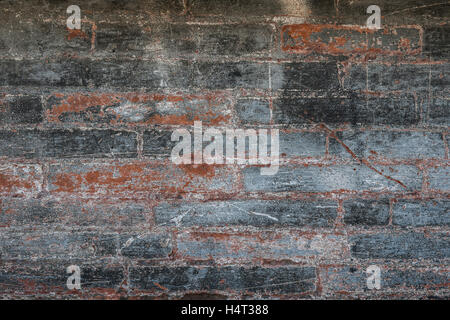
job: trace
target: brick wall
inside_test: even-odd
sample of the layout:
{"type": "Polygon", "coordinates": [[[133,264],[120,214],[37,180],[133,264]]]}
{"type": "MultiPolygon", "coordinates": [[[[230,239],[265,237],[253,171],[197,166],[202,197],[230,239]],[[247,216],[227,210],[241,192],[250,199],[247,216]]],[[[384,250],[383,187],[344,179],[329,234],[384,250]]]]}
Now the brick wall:
{"type": "Polygon", "coordinates": [[[314,1],[310,0],[194,1],[42,1],[0,1],[0,263],[0,298],[311,298],[449,298],[449,122],[449,5],[406,0],[314,1]],[[281,166],[275,176],[262,176],[257,165],[174,165],[170,160],[172,130],[192,127],[194,121],[202,121],[204,127],[280,129],[281,166]],[[383,18],[381,31],[365,28],[367,6],[379,4],[383,18]],[[68,30],[66,9],[71,3],[81,6],[82,30],[68,30]],[[368,290],[366,270],[371,264],[381,268],[381,290],[368,290]],[[68,265],[81,267],[81,290],[69,290],[66,285],[68,265]]]}

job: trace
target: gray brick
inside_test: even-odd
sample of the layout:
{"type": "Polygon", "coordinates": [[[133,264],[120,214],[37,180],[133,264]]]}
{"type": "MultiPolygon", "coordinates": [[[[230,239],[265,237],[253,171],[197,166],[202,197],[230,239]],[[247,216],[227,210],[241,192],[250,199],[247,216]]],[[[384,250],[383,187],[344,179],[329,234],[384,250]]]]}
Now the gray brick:
{"type": "Polygon", "coordinates": [[[172,131],[166,130],[159,130],[155,129],[150,131],[145,131],[143,135],[143,154],[147,156],[162,156],[166,157],[170,156],[171,152],[173,148],[177,142],[171,140],[172,131]]]}
{"type": "Polygon", "coordinates": [[[446,192],[450,191],[450,170],[449,165],[435,168],[430,168],[428,169],[429,181],[429,188],[433,190],[440,190],[446,192]]]}
{"type": "Polygon", "coordinates": [[[239,120],[244,124],[270,124],[270,108],[268,100],[252,99],[239,99],[236,104],[236,110],[239,120]]]}
{"type": "Polygon", "coordinates": [[[445,63],[443,64],[434,64],[430,66],[431,72],[430,86],[430,90],[436,95],[447,95],[450,91],[450,79],[449,75],[450,71],[450,63],[445,63]]]}
{"type": "Polygon", "coordinates": [[[88,201],[70,200],[58,201],[50,199],[28,199],[6,198],[0,200],[0,225],[8,226],[8,229],[25,230],[45,230],[46,232],[50,230],[90,230],[94,231],[100,229],[104,232],[112,231],[142,229],[149,228],[146,219],[149,209],[146,205],[139,201],[111,200],[94,200],[88,201]]]}
{"type": "MultiPolygon", "coordinates": [[[[272,176],[261,176],[258,167],[248,167],[244,169],[244,186],[247,191],[269,191],[273,192],[288,191],[317,192],[326,192],[343,190],[356,191],[404,191],[405,189],[399,184],[380,175],[374,171],[363,165],[339,165],[341,166],[319,167],[313,166],[293,168],[294,167],[280,167],[278,173],[272,176]]],[[[402,165],[393,167],[377,166],[377,170],[382,170],[389,176],[402,182],[410,190],[421,190],[422,179],[418,171],[415,167],[402,165]]]]}
{"type": "Polygon", "coordinates": [[[450,201],[443,199],[442,200],[436,199],[434,200],[423,201],[415,200],[400,200],[395,203],[393,209],[393,224],[403,226],[419,227],[426,226],[446,226],[450,225],[450,201]]]}
{"type": "Polygon", "coordinates": [[[0,61],[0,86],[36,86],[41,87],[46,86],[53,87],[76,86],[86,86],[89,79],[88,72],[88,64],[84,60],[66,59],[52,61],[14,60],[4,60],[0,61]]]}
{"type": "Polygon", "coordinates": [[[132,267],[130,271],[130,282],[132,288],[156,291],[161,290],[155,283],[166,288],[171,292],[176,291],[185,291],[210,290],[245,292],[261,292],[298,293],[306,292],[315,290],[315,284],[316,276],[314,267],[277,267],[273,268],[255,267],[248,268],[237,266],[215,267],[197,267],[188,266],[184,267],[132,267]]]}
{"type": "Polygon", "coordinates": [[[25,60],[23,61],[9,60],[0,61],[0,85],[7,86],[39,86],[64,87],[68,86],[81,87],[91,86],[98,88],[148,88],[152,89],[163,88],[176,88],[183,89],[187,87],[193,88],[198,87],[209,89],[225,89],[238,87],[247,88],[269,88],[268,65],[263,63],[239,62],[220,63],[179,61],[172,64],[168,64],[147,60],[122,60],[92,61],[85,59],[61,59],[50,62],[25,60]]]}
{"type": "Polygon", "coordinates": [[[161,225],[174,225],[186,227],[195,226],[219,226],[238,225],[264,227],[269,226],[299,226],[332,227],[337,214],[337,203],[329,201],[308,202],[306,201],[289,201],[287,200],[277,201],[249,200],[247,201],[217,201],[201,203],[184,202],[182,203],[163,203],[157,206],[154,210],[156,224],[161,225]]]}
{"type": "Polygon", "coordinates": [[[207,261],[213,261],[217,263],[229,263],[233,262],[248,263],[255,261],[264,259],[274,261],[303,261],[307,262],[312,260],[331,263],[337,261],[348,259],[347,242],[345,237],[339,234],[323,233],[317,234],[312,232],[304,234],[294,231],[283,230],[277,231],[247,232],[243,233],[235,232],[199,232],[187,230],[184,232],[182,231],[177,234],[177,253],[186,260],[207,261]]]}
{"type": "Polygon", "coordinates": [[[367,90],[367,66],[362,64],[352,64],[348,69],[345,65],[342,69],[346,70],[342,72],[343,87],[347,90],[358,91],[362,91],[367,90]]]}
{"type": "Polygon", "coordinates": [[[82,295],[93,297],[107,296],[116,290],[120,285],[124,278],[124,271],[121,265],[99,260],[64,260],[38,259],[40,260],[21,261],[21,263],[4,261],[0,267],[0,286],[3,298],[8,297],[18,297],[30,299],[42,298],[53,299],[59,299],[65,295],[78,298],[82,295]],[[80,277],[81,291],[69,290],[66,285],[70,273],[65,272],[68,266],[75,265],[80,266],[80,277]],[[33,290],[30,289],[30,283],[32,283],[33,290]]]}
{"type": "Polygon", "coordinates": [[[8,131],[0,131],[0,141],[2,141],[0,148],[0,156],[7,157],[20,157],[31,158],[54,157],[58,158],[79,157],[94,157],[98,158],[111,157],[136,157],[137,151],[137,147],[136,134],[124,131],[100,130],[86,130],[88,131],[76,130],[71,131],[65,130],[51,130],[47,131],[35,130],[21,130],[16,132],[8,131]]]}
{"type": "Polygon", "coordinates": [[[382,200],[358,200],[348,200],[343,202],[345,212],[344,219],[345,224],[357,226],[378,226],[387,225],[389,221],[389,200],[386,199],[382,200]]]}
{"type": "MultiPolygon", "coordinates": [[[[445,158],[445,149],[442,134],[438,133],[422,132],[369,131],[345,131],[337,133],[338,138],[360,158],[367,158],[371,157],[397,159],[420,159],[445,158]]],[[[352,157],[344,147],[339,142],[334,139],[330,139],[329,153],[344,158],[350,158],[352,157]]]]}
{"type": "MultiPolygon", "coordinates": [[[[204,62],[190,66],[190,75],[194,75],[193,86],[194,86],[206,89],[218,89],[241,88],[254,88],[269,89],[269,65],[262,63],[241,62],[235,63],[226,63],[204,62]]],[[[186,82],[186,86],[192,86],[189,82],[186,82]]]]}
{"type": "Polygon", "coordinates": [[[78,232],[70,232],[52,231],[47,233],[23,231],[17,232],[8,231],[3,233],[0,238],[1,248],[0,252],[3,259],[64,259],[68,257],[75,259],[81,259],[104,258],[112,257],[119,253],[123,256],[136,259],[144,259],[167,258],[172,249],[172,244],[170,240],[170,234],[160,234],[152,233],[144,236],[138,233],[78,232]]]}
{"type": "Polygon", "coordinates": [[[144,259],[167,258],[172,251],[172,243],[170,234],[167,233],[163,234],[156,234],[152,233],[152,234],[130,236],[126,235],[121,236],[121,247],[120,251],[122,256],[132,259],[144,259]]]}
{"type": "Polygon", "coordinates": [[[450,41],[449,36],[450,32],[450,28],[447,24],[442,26],[426,27],[424,31],[424,52],[430,54],[432,58],[441,59],[448,59],[450,56],[450,41]]]}
{"type": "Polygon", "coordinates": [[[386,97],[366,98],[362,96],[351,96],[347,98],[304,98],[285,95],[284,97],[274,100],[273,118],[275,123],[284,124],[300,124],[323,123],[330,125],[339,125],[347,123],[355,126],[360,125],[396,125],[407,126],[417,124],[420,118],[418,113],[415,109],[415,104],[413,96],[391,97],[386,97]]]}
{"type": "MultiPolygon", "coordinates": [[[[0,56],[7,58],[53,58],[64,54],[69,55],[88,55],[91,48],[92,29],[90,24],[83,23],[80,31],[71,32],[57,21],[44,22],[40,18],[34,17],[27,19],[22,16],[20,19],[13,18],[7,26],[3,26],[4,32],[0,33],[0,56]]],[[[10,13],[2,16],[2,22],[14,15],[10,13]]]]}
{"type": "Polygon", "coordinates": [[[405,90],[414,92],[427,90],[429,86],[430,69],[430,65],[419,65],[403,64],[393,65],[369,64],[369,71],[368,78],[369,90],[374,91],[390,91],[405,90]]]}
{"type": "MultiPolygon", "coordinates": [[[[422,270],[416,267],[405,270],[398,268],[379,265],[381,270],[380,279],[381,290],[407,291],[412,289],[419,290],[439,289],[440,287],[445,286],[448,281],[448,274],[443,270],[436,271],[422,270]]],[[[367,279],[366,268],[358,265],[335,267],[327,268],[320,273],[323,280],[324,286],[329,292],[372,292],[367,287],[367,279]]]]}
{"type": "Polygon", "coordinates": [[[43,108],[40,96],[27,95],[25,96],[9,96],[4,99],[4,101],[0,101],[0,124],[36,124],[42,122],[43,118],[43,108]]]}
{"type": "Polygon", "coordinates": [[[450,126],[450,100],[443,98],[435,97],[430,100],[430,105],[427,114],[426,123],[433,125],[439,125],[450,126]]]}
{"type": "MultiPolygon", "coordinates": [[[[304,132],[292,133],[280,132],[280,139],[279,143],[280,147],[280,155],[288,157],[321,157],[325,156],[325,136],[323,133],[313,132],[304,132]]],[[[271,150],[269,145],[267,150],[271,150]]]]}
{"type": "Polygon", "coordinates": [[[305,63],[287,63],[280,65],[272,65],[272,89],[297,90],[305,91],[314,90],[331,91],[339,89],[339,85],[337,67],[335,63],[323,62],[317,62],[305,63]]]}
{"type": "Polygon", "coordinates": [[[427,235],[422,233],[408,232],[410,233],[396,234],[383,233],[375,234],[364,234],[351,236],[349,240],[351,247],[352,256],[364,259],[438,259],[449,258],[450,254],[450,241],[448,235],[444,233],[432,234],[427,235]]]}
{"type": "MultiPolygon", "coordinates": [[[[153,26],[152,31],[151,39],[160,39],[160,46],[156,45],[157,52],[170,57],[181,57],[185,56],[189,57],[207,56],[240,56],[264,54],[267,55],[271,47],[273,30],[271,26],[263,25],[240,24],[238,25],[219,25],[171,24],[165,25],[153,26]]],[[[152,44],[150,39],[148,44],[152,44]]]]}
{"type": "MultiPolygon", "coordinates": [[[[387,26],[396,25],[418,24],[427,25],[433,22],[439,22],[441,18],[448,17],[448,4],[444,3],[437,3],[434,5],[418,5],[415,0],[379,0],[376,4],[381,8],[382,24],[387,26]],[[409,8],[415,8],[412,10],[404,10],[409,8]]],[[[374,3],[369,0],[361,0],[356,2],[351,0],[341,0],[337,5],[341,23],[345,24],[360,25],[366,25],[366,21],[368,17],[366,11],[368,7],[374,3]]]]}
{"type": "Polygon", "coordinates": [[[29,233],[31,232],[14,232],[3,232],[0,237],[1,248],[0,253],[3,259],[14,259],[25,260],[41,258],[42,259],[66,259],[69,257],[76,259],[85,259],[106,257],[115,255],[118,248],[118,234],[112,233],[101,233],[103,234],[84,232],[77,233],[65,232],[57,232],[57,231],[45,233],[39,232],[29,233]]]}

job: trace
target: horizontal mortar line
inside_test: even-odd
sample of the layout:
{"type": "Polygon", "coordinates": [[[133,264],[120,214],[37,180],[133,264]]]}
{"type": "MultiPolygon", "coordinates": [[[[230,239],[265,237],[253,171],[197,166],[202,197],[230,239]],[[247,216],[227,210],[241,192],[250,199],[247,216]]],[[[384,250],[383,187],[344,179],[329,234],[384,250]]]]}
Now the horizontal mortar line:
{"type": "MultiPolygon", "coordinates": [[[[102,195],[87,194],[86,196],[81,196],[82,200],[86,200],[94,204],[116,205],[121,201],[127,203],[135,200],[139,204],[146,204],[150,206],[153,203],[163,203],[167,202],[174,203],[179,203],[206,204],[211,202],[246,201],[252,201],[256,200],[261,201],[303,201],[309,203],[317,203],[325,201],[335,202],[341,200],[345,201],[360,200],[385,200],[389,199],[400,200],[428,201],[439,200],[450,201],[450,191],[436,192],[400,192],[396,191],[390,192],[375,192],[371,191],[349,192],[334,191],[317,193],[319,192],[283,191],[285,192],[234,192],[228,193],[212,192],[211,195],[217,197],[207,198],[196,198],[197,194],[193,192],[189,194],[191,197],[181,199],[177,198],[178,195],[173,198],[153,199],[127,197],[127,194],[108,195],[108,201],[98,197],[102,195]],[[110,201],[118,201],[116,204],[110,201]]],[[[51,191],[42,193],[38,198],[20,197],[16,199],[50,202],[53,198],[57,200],[61,203],[68,203],[76,201],[81,198],[79,193],[64,195],[63,191],[61,197],[51,191]]],[[[17,197],[12,198],[6,193],[0,195],[0,199],[14,199],[17,197]]],[[[159,193],[158,192],[147,192],[147,195],[159,193]]]]}
{"type": "MultiPolygon", "coordinates": [[[[274,225],[270,227],[260,227],[242,224],[238,225],[232,225],[224,227],[218,226],[206,227],[176,226],[175,224],[162,227],[156,225],[154,231],[159,232],[170,229],[171,230],[178,230],[176,239],[184,237],[179,235],[189,235],[190,233],[201,234],[206,238],[210,233],[212,238],[216,232],[225,235],[247,238],[245,237],[251,237],[255,234],[262,234],[275,232],[280,233],[287,232],[291,238],[297,239],[307,238],[311,236],[341,236],[343,241],[340,242],[347,242],[348,234],[371,232],[374,234],[385,233],[401,234],[410,232],[427,233],[425,232],[440,233],[446,233],[450,232],[450,226],[438,226],[410,227],[392,226],[388,225],[378,226],[363,225],[359,227],[345,224],[337,229],[332,225],[328,227],[315,227],[312,225],[305,224],[305,226],[274,225]]],[[[207,241],[203,239],[198,241],[207,241]]],[[[274,241],[270,239],[266,241],[274,241]]]]}
{"type": "MultiPolygon", "coordinates": [[[[0,165],[9,164],[40,164],[44,163],[53,164],[77,164],[118,165],[130,163],[151,164],[171,164],[175,167],[183,167],[172,163],[170,159],[170,154],[162,154],[158,157],[152,156],[148,153],[144,153],[143,157],[138,159],[136,155],[137,151],[131,151],[126,153],[108,152],[62,156],[47,156],[41,157],[37,156],[29,157],[24,156],[16,157],[0,156],[0,165]],[[111,163],[109,160],[115,160],[111,163]],[[61,160],[64,162],[57,162],[61,160]]],[[[280,167],[295,168],[295,164],[300,166],[306,164],[313,167],[322,166],[328,167],[345,166],[363,166],[361,163],[350,157],[346,158],[324,156],[322,157],[291,157],[287,159],[280,159],[280,167]]],[[[424,163],[427,167],[440,166],[444,167],[450,165],[450,160],[443,158],[406,159],[382,158],[375,159],[367,159],[372,165],[387,166],[417,166],[424,163]]],[[[207,166],[218,168],[234,168],[241,169],[249,167],[264,167],[269,165],[255,164],[248,164],[248,158],[246,164],[212,164],[207,166]]],[[[188,164],[188,166],[197,166],[194,164],[188,164]]],[[[30,150],[29,155],[35,152],[30,150]]]]}
{"type": "Polygon", "coordinates": [[[51,63],[68,62],[100,62],[111,63],[116,62],[119,66],[121,63],[134,62],[154,62],[155,64],[159,63],[174,64],[178,62],[185,62],[191,65],[202,63],[229,63],[250,62],[264,64],[262,63],[273,64],[279,64],[278,59],[270,58],[270,53],[268,48],[268,56],[258,56],[258,54],[253,53],[256,57],[246,56],[235,56],[220,55],[212,57],[211,55],[192,54],[193,58],[188,56],[184,57],[182,56],[178,58],[162,56],[144,57],[146,56],[136,57],[124,56],[116,57],[116,55],[112,55],[109,57],[104,57],[89,55],[68,58],[64,56],[59,56],[50,58],[48,57],[40,57],[29,59],[22,59],[16,56],[12,57],[0,57],[0,63],[12,61],[20,62],[24,61],[29,62],[43,62],[43,65],[47,65],[51,63]]]}
{"type": "MultiPolygon", "coordinates": [[[[93,126],[94,124],[91,126],[65,126],[61,125],[57,126],[48,126],[47,123],[41,123],[34,126],[16,124],[12,125],[0,125],[0,130],[5,131],[9,131],[13,134],[20,132],[42,132],[42,133],[59,131],[64,132],[71,132],[71,133],[79,131],[81,132],[104,131],[112,131],[118,133],[126,132],[131,133],[137,134],[139,127],[135,126],[93,126]]],[[[145,127],[144,125],[140,127],[145,127]]]]}
{"type": "MultiPolygon", "coordinates": [[[[92,155],[85,155],[61,157],[62,156],[46,157],[34,157],[30,158],[22,157],[0,157],[0,165],[20,165],[24,164],[33,165],[49,164],[50,165],[72,165],[70,164],[103,165],[112,166],[129,164],[156,165],[170,165],[174,167],[183,167],[183,165],[174,165],[169,156],[159,157],[160,158],[145,156],[143,158],[131,157],[114,157],[115,154],[109,153],[100,153],[101,157],[96,157],[92,158],[92,155]]],[[[331,168],[341,166],[365,166],[352,158],[315,158],[311,159],[301,158],[295,161],[280,163],[280,168],[295,168],[298,164],[302,169],[302,165],[309,165],[313,167],[322,167],[331,168]]],[[[391,158],[390,161],[379,159],[374,160],[370,159],[371,165],[386,166],[406,166],[417,167],[421,165],[429,168],[438,167],[448,167],[450,163],[448,159],[425,159],[410,161],[397,161],[391,158]]],[[[221,169],[231,168],[238,169],[250,168],[254,167],[259,168],[267,166],[259,164],[212,164],[206,166],[221,169]]],[[[121,154],[132,156],[136,152],[133,152],[121,154]]],[[[186,166],[196,166],[194,163],[186,166]]]]}
{"type": "MultiPolygon", "coordinates": [[[[37,131],[41,132],[60,131],[70,132],[79,131],[105,131],[126,132],[135,133],[155,130],[160,131],[165,131],[183,128],[191,129],[197,120],[192,120],[191,124],[181,124],[153,123],[149,124],[139,123],[117,124],[99,123],[83,123],[47,122],[37,123],[32,125],[28,124],[8,124],[0,125],[0,130],[7,131],[14,133],[18,130],[27,131],[37,131]]],[[[288,124],[242,124],[238,123],[238,119],[233,119],[227,124],[213,124],[206,122],[202,122],[203,127],[213,128],[225,130],[228,129],[278,129],[283,133],[300,133],[305,132],[326,134],[319,127],[323,122],[296,125],[288,124]]],[[[414,132],[433,133],[450,134],[450,128],[446,126],[420,126],[415,127],[399,126],[395,127],[387,126],[369,126],[365,125],[357,126],[343,124],[343,126],[332,126],[334,132],[414,132]]]]}
{"type": "MultiPolygon", "coordinates": [[[[241,236],[242,232],[261,233],[281,232],[300,233],[294,237],[298,237],[316,235],[337,236],[345,236],[346,230],[354,230],[350,228],[342,228],[336,231],[333,225],[326,227],[316,227],[306,224],[304,226],[274,225],[270,227],[259,227],[252,225],[240,224],[225,226],[197,227],[169,225],[156,225],[150,228],[144,229],[135,229],[124,226],[106,230],[96,226],[90,227],[78,227],[76,224],[72,229],[69,223],[64,224],[58,223],[44,223],[38,224],[34,227],[23,227],[19,226],[1,227],[2,235],[3,239],[14,237],[17,232],[29,235],[42,234],[42,231],[48,230],[45,234],[61,234],[59,235],[70,234],[93,234],[100,231],[99,235],[107,234],[110,235],[118,235],[113,240],[122,236],[126,236],[139,235],[143,233],[150,235],[159,235],[163,232],[179,231],[178,234],[188,234],[192,232],[204,234],[219,233],[239,237],[248,237],[253,235],[241,236]]],[[[416,230],[428,231],[439,230],[435,228],[424,228],[416,230]]],[[[373,230],[386,230],[381,228],[373,228],[373,230]]],[[[365,229],[356,229],[356,231],[361,230],[365,229]]]]}
{"type": "MultiPolygon", "coordinates": [[[[154,191],[137,191],[124,192],[122,191],[106,193],[92,193],[80,191],[67,192],[61,191],[51,191],[47,193],[53,196],[63,196],[66,198],[93,200],[104,196],[120,198],[123,200],[157,200],[161,199],[168,200],[177,200],[181,196],[185,196],[185,200],[198,200],[200,196],[203,201],[210,200],[212,201],[232,200],[239,200],[240,198],[234,195],[237,193],[230,191],[229,193],[209,191],[201,192],[181,192],[174,194],[162,194],[163,190],[156,190],[154,191]]],[[[279,195],[270,194],[263,198],[252,198],[255,200],[282,200],[287,196],[292,200],[303,200],[307,197],[316,197],[328,200],[340,199],[345,200],[349,197],[353,198],[357,196],[367,198],[368,191],[355,191],[344,190],[340,191],[318,192],[304,192],[302,195],[301,192],[287,194],[281,191],[279,195]]],[[[427,197],[433,196],[437,199],[449,199],[449,191],[437,192],[438,191],[426,194],[427,197]]],[[[423,199],[419,192],[409,192],[401,194],[405,199],[423,199]]],[[[398,192],[389,192],[385,191],[377,194],[369,193],[375,197],[389,197],[394,198],[398,192]]]]}

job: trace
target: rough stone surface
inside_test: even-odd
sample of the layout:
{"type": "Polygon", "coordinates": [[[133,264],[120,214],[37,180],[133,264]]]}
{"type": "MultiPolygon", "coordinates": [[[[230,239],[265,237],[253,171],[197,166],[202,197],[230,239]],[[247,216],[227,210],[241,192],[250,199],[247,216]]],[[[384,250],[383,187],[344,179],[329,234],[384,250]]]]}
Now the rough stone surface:
{"type": "MultiPolygon", "coordinates": [[[[66,1],[19,0],[0,3],[0,299],[170,299],[210,297],[224,299],[449,299],[449,249],[450,195],[449,162],[450,130],[449,41],[450,5],[444,1],[424,3],[413,0],[270,0],[234,1],[204,0],[66,1]],[[218,130],[216,151],[227,150],[219,143],[227,128],[279,133],[279,163],[272,161],[273,175],[264,175],[266,161],[238,163],[174,163],[171,156],[180,141],[171,141],[174,130],[190,134],[188,161],[197,159],[212,142],[194,140],[194,122],[201,122],[203,130],[218,130]],[[66,7],[75,4],[81,8],[81,30],[68,29],[66,7]],[[381,10],[381,29],[367,29],[367,8],[375,3],[381,10]],[[82,290],[67,288],[67,266],[80,266],[82,290]],[[381,289],[371,290],[367,284],[369,266],[379,266],[381,289]]],[[[268,156],[277,159],[269,138],[268,156]]],[[[248,137],[244,155],[252,155],[248,137]]],[[[264,156],[264,147],[258,144],[259,153],[264,156]]]]}

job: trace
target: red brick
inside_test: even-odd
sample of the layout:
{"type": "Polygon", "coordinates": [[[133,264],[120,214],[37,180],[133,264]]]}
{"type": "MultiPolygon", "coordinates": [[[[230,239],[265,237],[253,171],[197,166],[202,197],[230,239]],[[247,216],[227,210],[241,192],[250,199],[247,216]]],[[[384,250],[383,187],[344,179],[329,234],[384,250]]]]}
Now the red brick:
{"type": "Polygon", "coordinates": [[[35,195],[41,191],[43,180],[41,167],[38,165],[13,165],[9,164],[7,165],[0,165],[0,194],[10,196],[28,196],[35,195]]]}
{"type": "Polygon", "coordinates": [[[161,94],[119,93],[89,93],[55,94],[48,97],[48,107],[45,113],[47,121],[53,124],[89,124],[98,126],[103,124],[114,125],[126,125],[130,126],[139,125],[165,124],[174,125],[191,125],[195,121],[201,121],[205,124],[220,125],[229,123],[231,119],[230,100],[225,94],[212,92],[205,94],[193,95],[173,94],[169,95],[161,94]]]}
{"type": "Polygon", "coordinates": [[[169,162],[153,162],[135,161],[137,162],[123,163],[118,162],[108,163],[60,164],[51,165],[49,176],[49,190],[53,193],[94,195],[99,196],[113,195],[122,197],[137,198],[160,197],[175,197],[189,193],[212,193],[216,192],[225,193],[232,192],[237,179],[232,168],[223,166],[195,165],[188,165],[176,166],[169,162]]]}
{"type": "Polygon", "coordinates": [[[381,30],[371,30],[365,27],[355,26],[345,26],[325,24],[300,24],[296,25],[286,25],[282,27],[282,32],[281,36],[282,42],[281,46],[283,51],[293,53],[309,53],[313,52],[322,54],[341,55],[356,54],[354,53],[393,54],[403,53],[414,54],[419,53],[421,49],[420,29],[412,27],[407,27],[385,28],[381,30]]]}

